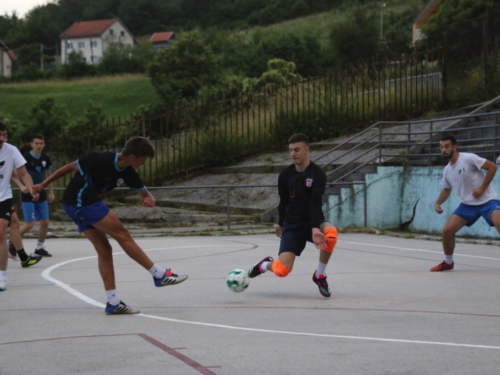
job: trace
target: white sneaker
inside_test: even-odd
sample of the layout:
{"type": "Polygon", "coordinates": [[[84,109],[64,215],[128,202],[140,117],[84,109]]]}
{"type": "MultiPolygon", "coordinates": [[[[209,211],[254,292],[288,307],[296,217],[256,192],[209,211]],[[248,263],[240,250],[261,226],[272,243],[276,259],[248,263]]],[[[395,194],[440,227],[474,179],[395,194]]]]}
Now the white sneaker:
{"type": "Polygon", "coordinates": [[[0,291],[5,291],[6,287],[6,283],[5,280],[0,279],[0,291]]]}

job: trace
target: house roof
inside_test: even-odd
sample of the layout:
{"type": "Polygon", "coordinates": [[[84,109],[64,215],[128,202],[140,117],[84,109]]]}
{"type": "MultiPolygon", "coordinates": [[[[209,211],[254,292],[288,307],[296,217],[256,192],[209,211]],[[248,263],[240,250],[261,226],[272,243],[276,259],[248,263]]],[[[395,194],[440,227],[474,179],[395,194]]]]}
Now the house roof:
{"type": "Polygon", "coordinates": [[[441,5],[442,4],[442,0],[429,0],[427,3],[416,16],[412,21],[412,25],[414,23],[421,24],[426,23],[430,16],[436,13],[441,5]]]}
{"type": "Polygon", "coordinates": [[[111,19],[90,21],[76,22],[70,27],[60,35],[60,38],[75,38],[79,37],[100,36],[112,25],[119,20],[115,18],[116,19],[111,19]]]}
{"type": "Polygon", "coordinates": [[[150,39],[150,42],[154,43],[157,42],[167,42],[173,36],[174,32],[159,32],[153,34],[150,39]]]}
{"type": "Polygon", "coordinates": [[[13,61],[17,60],[18,56],[17,55],[14,51],[9,49],[7,52],[12,61],[13,61]]]}

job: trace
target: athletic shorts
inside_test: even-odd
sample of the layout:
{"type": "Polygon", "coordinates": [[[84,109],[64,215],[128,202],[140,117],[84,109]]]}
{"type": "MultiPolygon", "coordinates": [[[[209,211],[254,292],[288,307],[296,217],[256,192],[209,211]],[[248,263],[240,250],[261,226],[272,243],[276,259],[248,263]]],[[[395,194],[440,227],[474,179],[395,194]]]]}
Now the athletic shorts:
{"type": "Polygon", "coordinates": [[[279,254],[286,252],[293,252],[296,256],[300,256],[306,245],[306,242],[313,242],[312,237],[312,231],[311,224],[309,223],[292,224],[284,223],[282,230],[281,242],[280,243],[279,254]]]}
{"type": "Polygon", "coordinates": [[[469,222],[465,225],[469,227],[472,225],[482,216],[490,227],[494,226],[490,219],[491,215],[494,210],[500,210],[500,200],[491,200],[483,204],[475,206],[471,205],[467,205],[463,203],[460,204],[454,212],[454,214],[468,221],[469,222]]]}
{"type": "Polygon", "coordinates": [[[1,202],[0,203],[0,218],[4,219],[8,221],[8,225],[10,226],[12,213],[16,211],[14,210],[13,212],[13,202],[12,197],[1,202]]]}
{"type": "Polygon", "coordinates": [[[40,202],[21,202],[22,204],[24,219],[25,222],[30,222],[40,220],[49,219],[49,207],[47,201],[40,202]]]}
{"type": "Polygon", "coordinates": [[[109,213],[110,209],[101,201],[100,201],[88,206],[79,207],[63,204],[63,207],[66,213],[77,225],[80,233],[88,229],[94,228],[93,224],[97,223],[100,221],[109,213]]]}

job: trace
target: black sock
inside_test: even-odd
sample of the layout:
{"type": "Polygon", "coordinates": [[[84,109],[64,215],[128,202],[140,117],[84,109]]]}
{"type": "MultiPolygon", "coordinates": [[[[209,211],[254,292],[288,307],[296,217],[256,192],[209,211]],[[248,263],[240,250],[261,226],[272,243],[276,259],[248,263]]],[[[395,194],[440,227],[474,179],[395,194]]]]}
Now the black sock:
{"type": "Polygon", "coordinates": [[[23,262],[27,260],[29,258],[24,249],[20,249],[22,250],[17,250],[17,253],[21,261],[23,262]]]}

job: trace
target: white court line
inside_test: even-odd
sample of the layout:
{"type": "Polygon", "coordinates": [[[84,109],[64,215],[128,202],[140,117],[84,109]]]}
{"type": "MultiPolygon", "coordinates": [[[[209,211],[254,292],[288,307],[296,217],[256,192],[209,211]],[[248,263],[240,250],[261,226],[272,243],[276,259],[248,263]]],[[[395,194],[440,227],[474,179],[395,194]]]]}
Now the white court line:
{"type": "MultiPolygon", "coordinates": [[[[441,251],[435,251],[423,249],[413,248],[403,248],[395,246],[383,245],[372,244],[347,241],[338,241],[338,243],[342,243],[360,245],[365,245],[371,247],[380,247],[399,250],[402,251],[412,251],[429,253],[438,254],[443,254],[443,252],[441,251]]],[[[485,257],[473,255],[460,254],[454,253],[453,256],[464,257],[481,259],[490,260],[495,260],[499,262],[500,258],[485,257]]]]}
{"type": "MultiPolygon", "coordinates": [[[[383,338],[356,336],[325,334],[289,331],[272,330],[234,326],[194,321],[183,320],[168,318],[140,313],[136,316],[152,319],[177,323],[187,324],[244,331],[303,336],[332,338],[383,342],[394,343],[422,344],[427,345],[434,345],[454,347],[461,347],[483,349],[495,349],[500,350],[500,346],[493,346],[455,343],[447,342],[440,342],[383,338]]],[[[98,257],[92,256],[90,257],[78,258],[53,265],[42,272],[41,276],[47,280],[61,287],[66,291],[85,302],[104,309],[105,305],[87,296],[76,290],[69,285],[52,277],[50,274],[53,270],[59,267],[70,263],[90,259],[98,257]]],[[[167,249],[190,248],[197,248],[200,246],[178,246],[180,247],[164,248],[163,250],[167,249]]],[[[206,247],[228,247],[241,246],[241,244],[234,244],[236,245],[210,246],[206,247]]],[[[356,243],[354,244],[360,244],[373,246],[372,244],[356,243]]],[[[160,250],[161,248],[155,248],[146,250],[160,250]]],[[[113,254],[125,254],[121,252],[113,254]]]]}

